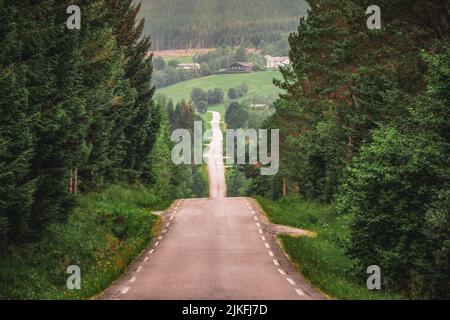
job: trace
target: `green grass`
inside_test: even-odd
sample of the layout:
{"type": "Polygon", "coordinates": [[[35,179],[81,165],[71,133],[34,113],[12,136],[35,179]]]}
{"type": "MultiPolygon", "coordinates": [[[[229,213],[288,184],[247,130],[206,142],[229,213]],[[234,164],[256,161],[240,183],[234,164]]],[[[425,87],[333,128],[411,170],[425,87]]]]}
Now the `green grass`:
{"type": "MultiPolygon", "coordinates": [[[[223,89],[226,96],[229,89],[237,86],[245,82],[248,84],[249,88],[248,94],[236,101],[243,102],[257,96],[266,96],[279,94],[281,90],[273,85],[272,81],[274,78],[281,79],[281,74],[277,71],[263,71],[261,72],[257,72],[238,74],[225,74],[215,75],[188,80],[166,87],[157,90],[157,93],[165,95],[174,101],[179,101],[183,99],[190,100],[191,92],[193,88],[200,88],[206,91],[207,89],[219,88],[223,89]]],[[[232,101],[226,100],[224,103],[210,107],[209,110],[224,112],[226,106],[232,101]]]]}
{"type": "Polygon", "coordinates": [[[169,206],[169,201],[163,201],[147,188],[141,185],[133,186],[112,186],[98,193],[92,193],[80,196],[78,206],[65,224],[51,225],[41,242],[31,245],[24,245],[11,249],[11,254],[0,261],[0,299],[84,299],[89,298],[101,292],[123,273],[128,265],[148,244],[159,227],[160,218],[152,214],[152,210],[161,210],[169,206]],[[69,265],[78,265],[81,269],[81,290],[67,290],[66,285],[67,277],[66,270],[69,265]]]}
{"type": "Polygon", "coordinates": [[[205,144],[209,143],[210,140],[208,139],[212,137],[212,132],[211,132],[207,130],[211,130],[212,113],[211,112],[207,112],[201,115],[204,121],[204,127],[203,129],[205,133],[204,140],[204,144],[207,143],[205,144]],[[210,134],[207,134],[208,133],[210,134]]]}
{"type": "Polygon", "coordinates": [[[321,204],[293,197],[272,201],[259,197],[257,199],[271,222],[310,230],[317,232],[317,237],[312,238],[306,237],[293,237],[283,235],[279,237],[285,250],[293,262],[311,283],[332,298],[341,299],[402,299],[402,296],[382,291],[372,291],[367,289],[366,284],[367,274],[358,274],[354,262],[345,255],[344,244],[349,237],[348,227],[350,216],[338,216],[332,205],[321,204]]]}

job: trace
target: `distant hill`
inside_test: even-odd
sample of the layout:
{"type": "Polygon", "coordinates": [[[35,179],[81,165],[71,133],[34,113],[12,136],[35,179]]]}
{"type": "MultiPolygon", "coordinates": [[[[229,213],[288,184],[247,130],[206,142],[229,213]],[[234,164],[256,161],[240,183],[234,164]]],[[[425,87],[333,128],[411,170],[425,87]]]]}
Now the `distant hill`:
{"type": "Polygon", "coordinates": [[[300,17],[306,15],[308,6],[304,0],[142,0],[142,7],[141,14],[146,20],[145,32],[152,37],[153,46],[155,50],[167,49],[204,48],[216,47],[221,44],[238,45],[245,43],[250,45],[257,46],[264,42],[271,42],[279,40],[282,34],[295,30],[299,22],[300,17]]]}

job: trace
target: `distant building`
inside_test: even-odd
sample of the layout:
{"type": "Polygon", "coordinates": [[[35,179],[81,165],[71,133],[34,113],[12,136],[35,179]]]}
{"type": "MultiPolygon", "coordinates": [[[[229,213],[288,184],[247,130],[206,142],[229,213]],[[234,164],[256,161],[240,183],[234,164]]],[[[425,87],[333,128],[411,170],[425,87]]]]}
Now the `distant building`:
{"type": "Polygon", "coordinates": [[[235,62],[228,67],[228,71],[233,72],[251,72],[253,67],[253,64],[251,63],[239,62],[235,62]]]}
{"type": "Polygon", "coordinates": [[[265,56],[267,63],[267,68],[270,69],[277,69],[280,67],[282,67],[290,64],[290,60],[289,57],[283,57],[285,56],[277,57],[273,57],[269,55],[267,55],[265,56]]]}
{"type": "Polygon", "coordinates": [[[251,105],[252,108],[259,109],[266,108],[268,107],[267,104],[263,104],[253,103],[251,105]]]}
{"type": "Polygon", "coordinates": [[[185,70],[189,70],[200,69],[200,64],[196,63],[180,63],[177,65],[177,69],[185,70]]]}

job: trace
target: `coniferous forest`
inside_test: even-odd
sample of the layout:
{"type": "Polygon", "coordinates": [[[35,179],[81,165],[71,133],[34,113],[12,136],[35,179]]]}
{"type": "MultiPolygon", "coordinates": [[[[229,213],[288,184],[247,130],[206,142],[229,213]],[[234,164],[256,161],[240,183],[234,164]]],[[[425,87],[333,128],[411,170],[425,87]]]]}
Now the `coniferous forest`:
{"type": "Polygon", "coordinates": [[[303,0],[173,0],[147,0],[142,2],[142,15],[148,22],[145,28],[145,32],[151,35],[154,49],[158,50],[169,49],[202,48],[212,48],[224,45],[238,46],[245,43],[251,46],[259,46],[266,42],[271,43],[281,39],[283,34],[295,30],[301,16],[306,15],[308,4],[303,0]]]}

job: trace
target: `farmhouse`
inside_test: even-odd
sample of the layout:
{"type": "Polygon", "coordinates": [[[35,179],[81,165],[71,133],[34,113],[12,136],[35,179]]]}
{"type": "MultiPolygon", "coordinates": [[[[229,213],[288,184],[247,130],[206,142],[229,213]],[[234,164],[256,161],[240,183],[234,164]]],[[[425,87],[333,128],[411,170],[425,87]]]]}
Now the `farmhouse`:
{"type": "Polygon", "coordinates": [[[235,62],[228,67],[228,71],[231,72],[251,72],[253,67],[253,64],[251,63],[239,62],[235,62]]]}
{"type": "Polygon", "coordinates": [[[177,69],[186,70],[191,70],[200,69],[200,64],[196,63],[180,63],[177,65],[177,69]]]}
{"type": "Polygon", "coordinates": [[[290,60],[289,57],[282,56],[278,57],[273,57],[269,55],[267,55],[265,56],[267,63],[267,68],[270,69],[277,69],[280,67],[282,67],[290,64],[290,60]]]}

